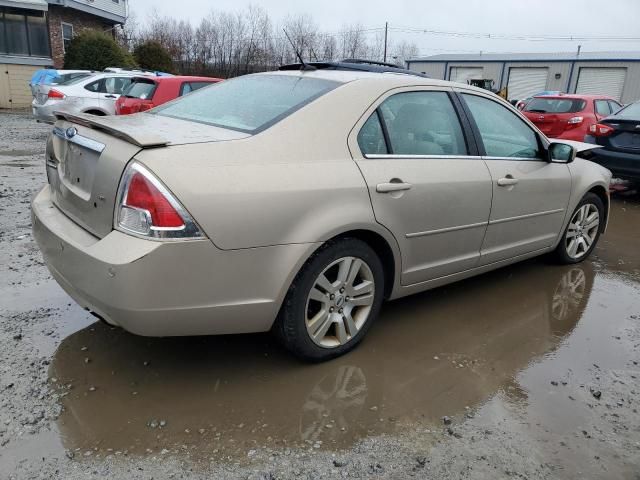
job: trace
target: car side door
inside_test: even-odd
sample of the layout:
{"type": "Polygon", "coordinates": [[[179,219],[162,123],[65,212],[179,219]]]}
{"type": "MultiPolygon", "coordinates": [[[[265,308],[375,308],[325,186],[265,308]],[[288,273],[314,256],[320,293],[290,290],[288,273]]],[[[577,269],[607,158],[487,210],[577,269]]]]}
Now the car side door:
{"type": "Polygon", "coordinates": [[[399,244],[402,260],[401,284],[411,285],[473,268],[478,262],[490,212],[491,196],[491,178],[485,165],[477,153],[476,148],[452,90],[421,88],[389,92],[375,103],[356,126],[350,142],[350,148],[367,184],[376,220],[392,232],[399,244]]]}
{"type": "Polygon", "coordinates": [[[477,93],[466,92],[460,94],[476,136],[479,149],[491,174],[493,195],[490,219],[482,247],[480,264],[485,265],[546,249],[553,246],[562,228],[571,192],[571,176],[567,163],[548,162],[546,150],[548,141],[516,113],[496,99],[477,93]]]}
{"type": "Polygon", "coordinates": [[[101,90],[101,95],[100,104],[103,111],[110,115],[115,115],[115,105],[116,101],[121,95],[126,88],[132,83],[132,77],[125,77],[113,76],[111,77],[107,77],[103,79],[103,84],[101,90]]]}

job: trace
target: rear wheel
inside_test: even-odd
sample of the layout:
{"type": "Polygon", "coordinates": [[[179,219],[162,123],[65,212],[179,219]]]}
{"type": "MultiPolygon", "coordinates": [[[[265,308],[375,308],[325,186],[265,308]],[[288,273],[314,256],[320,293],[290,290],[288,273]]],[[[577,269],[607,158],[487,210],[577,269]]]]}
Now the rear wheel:
{"type": "Polygon", "coordinates": [[[345,238],[326,245],[309,259],[291,286],[274,327],[275,332],[285,347],[300,358],[313,361],[323,361],[342,355],[355,347],[362,339],[379,313],[384,290],[384,276],[382,264],[375,252],[363,241],[353,238],[345,238]]]}
{"type": "Polygon", "coordinates": [[[572,264],[580,262],[588,257],[595,247],[599,238],[601,229],[601,223],[604,219],[604,206],[602,201],[598,196],[593,193],[587,193],[573,212],[568,225],[559,244],[556,249],[555,253],[560,262],[566,264],[572,264]]]}

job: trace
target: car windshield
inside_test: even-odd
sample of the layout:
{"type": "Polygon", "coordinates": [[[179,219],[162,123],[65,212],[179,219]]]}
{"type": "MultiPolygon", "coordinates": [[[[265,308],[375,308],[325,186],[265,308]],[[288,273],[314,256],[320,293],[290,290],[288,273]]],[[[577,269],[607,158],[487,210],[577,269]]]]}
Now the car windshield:
{"type": "Polygon", "coordinates": [[[160,115],[198,122],[249,133],[256,133],[278,122],[310,102],[337,87],[341,83],[319,78],[277,74],[271,75],[249,75],[218,83],[208,88],[202,89],[158,108],[152,113],[160,115]]]}
{"type": "Polygon", "coordinates": [[[152,98],[156,88],[156,83],[151,80],[141,79],[137,79],[128,87],[124,90],[123,95],[128,98],[134,98],[143,100],[147,100],[152,98]]]}
{"type": "Polygon", "coordinates": [[[629,105],[616,113],[615,115],[618,117],[627,118],[636,120],[640,120],[640,101],[629,105]]]}
{"type": "Polygon", "coordinates": [[[540,113],[574,113],[582,111],[586,105],[586,101],[578,99],[568,99],[546,98],[539,98],[535,97],[525,106],[525,111],[540,113]]]}

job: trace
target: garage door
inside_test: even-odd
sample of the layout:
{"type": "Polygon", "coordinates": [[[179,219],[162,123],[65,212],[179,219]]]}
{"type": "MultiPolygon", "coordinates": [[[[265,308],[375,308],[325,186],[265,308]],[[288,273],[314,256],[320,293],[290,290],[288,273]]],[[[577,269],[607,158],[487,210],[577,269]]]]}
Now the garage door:
{"type": "Polygon", "coordinates": [[[545,90],[548,77],[548,68],[509,68],[508,91],[508,96],[509,100],[520,100],[529,97],[545,90]]]}
{"type": "Polygon", "coordinates": [[[576,93],[581,94],[606,95],[615,98],[617,101],[621,99],[626,76],[626,68],[580,68],[577,86],[576,93]]]}
{"type": "Polygon", "coordinates": [[[483,79],[483,67],[451,67],[450,74],[450,80],[456,82],[467,84],[470,79],[483,79]]]}

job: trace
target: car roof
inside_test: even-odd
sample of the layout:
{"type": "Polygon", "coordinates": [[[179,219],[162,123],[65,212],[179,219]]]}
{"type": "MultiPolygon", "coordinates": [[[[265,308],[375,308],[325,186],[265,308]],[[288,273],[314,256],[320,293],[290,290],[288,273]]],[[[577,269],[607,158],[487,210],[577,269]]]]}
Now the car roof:
{"type": "Polygon", "coordinates": [[[414,85],[419,86],[434,86],[449,87],[456,86],[487,93],[487,90],[443,80],[439,80],[421,76],[417,76],[404,73],[390,72],[379,73],[367,71],[322,69],[312,70],[290,70],[282,70],[258,73],[254,75],[271,75],[294,76],[324,79],[342,83],[347,83],[364,80],[375,81],[382,83],[386,83],[389,88],[414,85]]]}
{"type": "Polygon", "coordinates": [[[176,82],[194,81],[195,82],[211,82],[213,83],[222,81],[223,79],[214,77],[192,76],[183,75],[167,76],[159,76],[145,75],[137,74],[135,78],[139,78],[152,80],[157,83],[176,82]]]}
{"type": "Polygon", "coordinates": [[[313,70],[317,69],[328,70],[353,71],[361,71],[377,73],[399,73],[429,78],[426,74],[406,69],[394,64],[370,60],[353,58],[339,61],[330,61],[299,63],[281,66],[278,70],[313,70]]]}
{"type": "Polygon", "coordinates": [[[532,98],[555,99],[567,99],[572,100],[570,99],[583,100],[597,99],[612,100],[616,100],[613,98],[608,96],[602,95],[593,95],[571,94],[559,94],[555,95],[537,95],[532,98]]]}

